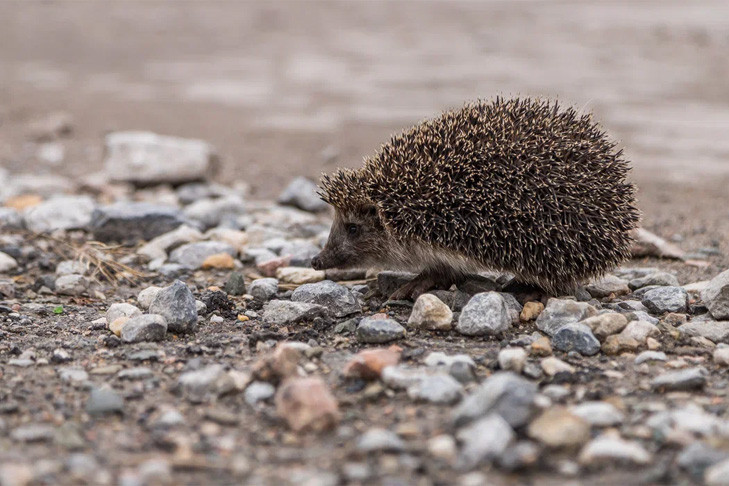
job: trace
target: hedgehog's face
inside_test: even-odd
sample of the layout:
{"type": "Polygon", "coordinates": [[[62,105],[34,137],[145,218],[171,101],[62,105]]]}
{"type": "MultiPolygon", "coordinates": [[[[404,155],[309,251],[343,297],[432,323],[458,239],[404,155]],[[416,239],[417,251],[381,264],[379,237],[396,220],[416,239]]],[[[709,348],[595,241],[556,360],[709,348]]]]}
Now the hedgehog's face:
{"type": "Polygon", "coordinates": [[[336,210],[335,217],[328,240],[324,248],[317,256],[312,259],[312,267],[318,270],[333,268],[366,268],[381,260],[383,251],[387,247],[386,243],[387,235],[374,206],[367,206],[355,210],[345,211],[336,210]]]}

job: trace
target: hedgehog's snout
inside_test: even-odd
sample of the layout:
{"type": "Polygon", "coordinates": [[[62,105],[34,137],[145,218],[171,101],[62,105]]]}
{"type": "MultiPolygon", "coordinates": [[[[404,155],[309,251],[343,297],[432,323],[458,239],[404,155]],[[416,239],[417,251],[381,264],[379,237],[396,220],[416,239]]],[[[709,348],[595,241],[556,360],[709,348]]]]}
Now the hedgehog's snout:
{"type": "Polygon", "coordinates": [[[311,260],[311,266],[316,270],[323,270],[333,268],[345,267],[348,259],[338,250],[333,250],[327,246],[311,260]]]}
{"type": "Polygon", "coordinates": [[[324,269],[321,257],[321,253],[320,253],[316,255],[316,256],[312,258],[311,263],[312,268],[316,270],[322,270],[324,269]]]}

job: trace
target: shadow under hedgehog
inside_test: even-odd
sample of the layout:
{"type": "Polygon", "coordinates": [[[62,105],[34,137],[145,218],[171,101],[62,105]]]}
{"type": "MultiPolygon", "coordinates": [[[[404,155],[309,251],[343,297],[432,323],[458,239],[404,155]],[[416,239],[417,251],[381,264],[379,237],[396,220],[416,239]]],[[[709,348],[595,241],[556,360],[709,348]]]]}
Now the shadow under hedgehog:
{"type": "Polygon", "coordinates": [[[419,276],[393,293],[392,299],[414,298],[433,288],[448,288],[483,270],[511,271],[520,283],[539,288],[552,295],[572,292],[580,283],[603,274],[630,256],[631,232],[639,223],[639,213],[635,206],[635,186],[625,179],[630,168],[622,153],[589,114],[579,114],[574,108],[561,108],[557,102],[537,99],[496,99],[492,101],[478,101],[419,124],[395,136],[359,169],[342,169],[321,179],[319,196],[335,208],[334,222],[325,248],[311,261],[314,269],[376,267],[417,272],[419,276]]]}

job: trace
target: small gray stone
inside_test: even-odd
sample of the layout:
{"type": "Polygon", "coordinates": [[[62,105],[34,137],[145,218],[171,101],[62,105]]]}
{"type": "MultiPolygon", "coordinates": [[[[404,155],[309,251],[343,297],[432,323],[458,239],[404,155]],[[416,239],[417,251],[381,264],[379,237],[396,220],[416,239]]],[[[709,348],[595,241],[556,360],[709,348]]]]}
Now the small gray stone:
{"type": "Polygon", "coordinates": [[[253,281],[250,283],[248,293],[258,300],[265,302],[275,297],[278,291],[278,280],[274,278],[261,278],[253,281]]]}
{"type": "Polygon", "coordinates": [[[168,409],[160,414],[160,416],[152,423],[153,427],[158,428],[170,428],[181,425],[185,424],[185,418],[178,410],[172,409],[168,409]]]}
{"type": "Polygon", "coordinates": [[[260,402],[269,400],[275,395],[275,387],[267,382],[256,381],[249,384],[244,393],[244,399],[250,406],[255,406],[260,402]]]}
{"type": "Polygon", "coordinates": [[[605,427],[616,426],[622,423],[625,418],[624,414],[613,405],[607,402],[595,401],[590,402],[584,402],[570,408],[570,411],[575,415],[587,421],[591,426],[598,427],[605,427]]]}
{"type": "Polygon", "coordinates": [[[425,368],[415,368],[405,365],[394,365],[385,367],[382,371],[381,376],[382,382],[390,388],[397,390],[407,389],[416,385],[428,377],[439,373],[438,371],[425,368]]]}
{"type": "Polygon", "coordinates": [[[538,462],[541,452],[541,447],[532,441],[522,440],[508,447],[498,458],[498,463],[500,467],[508,471],[515,471],[533,466],[538,462]]]}
{"type": "Polygon", "coordinates": [[[729,459],[723,461],[713,465],[706,469],[704,476],[704,481],[707,486],[729,486],[729,459]]]}
{"type": "Polygon", "coordinates": [[[279,204],[293,206],[305,211],[314,212],[324,211],[328,206],[317,194],[317,185],[310,180],[304,177],[297,177],[292,181],[280,195],[278,199],[279,204]]]}
{"type": "Polygon", "coordinates": [[[645,362],[654,361],[667,361],[667,357],[664,352],[652,351],[649,350],[641,352],[635,359],[634,362],[637,365],[641,364],[645,362]]]}
{"type": "Polygon", "coordinates": [[[173,484],[172,467],[168,461],[160,458],[149,459],[140,464],[138,468],[139,476],[142,484],[160,484],[158,485],[173,484]]]}
{"type": "Polygon", "coordinates": [[[668,287],[659,287],[649,290],[643,296],[641,301],[651,312],[659,314],[670,312],[684,312],[687,310],[688,298],[688,293],[682,287],[674,286],[668,287]]]}
{"type": "Polygon", "coordinates": [[[729,343],[729,321],[716,321],[698,318],[696,318],[682,325],[677,328],[680,332],[688,336],[700,336],[708,339],[715,343],[729,343]]]}
{"type": "Polygon", "coordinates": [[[122,370],[116,375],[118,379],[138,380],[142,380],[150,378],[154,375],[151,369],[147,367],[135,367],[122,370]]]}
{"type": "Polygon", "coordinates": [[[142,311],[133,305],[126,303],[115,303],[110,306],[106,313],[106,321],[108,326],[117,319],[121,317],[125,317],[130,318],[142,315],[142,311]]]}
{"type": "Polygon", "coordinates": [[[160,275],[168,279],[175,279],[179,278],[184,275],[189,273],[190,268],[186,266],[174,263],[169,264],[165,264],[159,267],[157,271],[160,275]]]}
{"type": "Polygon", "coordinates": [[[15,284],[13,280],[9,279],[0,279],[0,298],[12,299],[15,298],[16,292],[15,284]]]}
{"type": "Polygon", "coordinates": [[[587,465],[593,465],[603,463],[624,463],[628,462],[636,464],[648,464],[653,460],[652,455],[641,445],[635,441],[627,441],[619,437],[612,434],[605,433],[586,444],[580,453],[579,458],[580,463],[587,465]]]}
{"type": "Polygon", "coordinates": [[[19,212],[12,208],[4,207],[0,207],[0,228],[9,229],[22,229],[23,225],[23,219],[19,212]]]}
{"type": "Polygon", "coordinates": [[[233,257],[237,256],[237,251],[230,245],[226,243],[217,241],[204,241],[200,242],[195,242],[186,244],[174,250],[170,256],[170,262],[179,264],[187,268],[196,269],[200,268],[205,260],[210,256],[223,253],[227,253],[233,257]]]}
{"type": "Polygon", "coordinates": [[[246,248],[243,252],[241,258],[243,262],[252,262],[256,264],[259,264],[278,259],[278,256],[273,252],[267,249],[263,248],[246,248]]]}
{"type": "Polygon", "coordinates": [[[447,355],[442,352],[432,352],[424,359],[424,364],[429,367],[441,368],[447,369],[457,363],[462,363],[474,368],[476,367],[474,360],[469,356],[465,354],[447,355]]]}
{"type": "Polygon", "coordinates": [[[111,413],[123,413],[124,409],[124,401],[122,397],[113,390],[106,388],[97,388],[92,390],[86,404],[86,412],[92,415],[99,415],[111,413]]]}
{"type": "Polygon", "coordinates": [[[199,300],[195,300],[196,310],[197,314],[200,315],[205,315],[207,312],[207,305],[203,302],[199,300]]]}
{"type": "Polygon", "coordinates": [[[239,296],[245,294],[246,292],[245,278],[243,274],[239,272],[232,272],[227,281],[225,285],[224,289],[227,294],[235,296],[239,296]]]}
{"type": "Polygon", "coordinates": [[[16,269],[18,266],[17,260],[4,252],[0,252],[0,273],[7,273],[12,271],[16,269]]]}
{"type": "Polygon", "coordinates": [[[335,326],[334,331],[337,334],[353,335],[356,331],[356,329],[360,319],[356,318],[353,318],[339,323],[335,326]]]}
{"type": "Polygon", "coordinates": [[[181,375],[178,379],[178,385],[184,392],[189,400],[196,402],[200,402],[209,397],[213,397],[230,391],[234,389],[235,385],[232,378],[226,373],[222,365],[217,364],[213,364],[200,369],[186,372],[181,375]]]}
{"type": "Polygon", "coordinates": [[[496,373],[487,379],[472,393],[464,398],[460,405],[454,411],[453,419],[456,426],[461,426],[487,414],[494,412],[500,415],[513,427],[518,427],[527,423],[535,411],[534,401],[537,389],[534,384],[514,373],[505,371],[496,373]]]}
{"type": "Polygon", "coordinates": [[[595,337],[589,327],[583,324],[577,323],[569,323],[559,328],[552,338],[551,343],[554,348],[565,352],[576,351],[584,355],[590,356],[598,353],[600,349],[600,343],[595,337]]]}
{"type": "Polygon", "coordinates": [[[631,321],[623,330],[620,334],[627,337],[634,339],[640,344],[644,344],[648,337],[654,337],[660,335],[660,329],[655,325],[646,321],[631,321]]]}
{"type": "Polygon", "coordinates": [[[143,256],[150,261],[166,259],[168,251],[188,243],[201,240],[204,236],[199,230],[188,225],[182,225],[174,230],[159,236],[155,238],[151,241],[143,245],[138,249],[137,253],[143,256]]]}
{"type": "Polygon", "coordinates": [[[159,341],[164,340],[167,329],[167,323],[162,315],[152,314],[144,314],[129,319],[124,325],[121,330],[121,340],[126,343],[133,343],[147,341],[159,341]]]}
{"type": "Polygon", "coordinates": [[[295,240],[287,240],[283,242],[278,252],[281,257],[290,257],[291,266],[311,266],[311,259],[318,254],[322,250],[318,246],[306,240],[297,239],[295,240]]]}
{"type": "Polygon", "coordinates": [[[603,340],[609,336],[618,333],[624,329],[628,323],[628,319],[622,314],[614,312],[606,312],[580,321],[580,324],[587,325],[598,339],[603,340]]]}
{"type": "Polygon", "coordinates": [[[596,315],[597,311],[594,307],[587,303],[581,302],[576,302],[571,300],[550,298],[543,312],[541,312],[536,321],[538,329],[551,336],[555,334],[564,324],[575,323],[596,315]]]}
{"type": "Polygon", "coordinates": [[[561,385],[550,384],[545,387],[540,392],[555,402],[559,402],[563,400],[571,394],[570,390],[565,387],[561,385]]]}
{"type": "Polygon", "coordinates": [[[618,296],[630,293],[630,289],[626,281],[613,275],[606,275],[600,279],[590,283],[585,287],[592,297],[597,298],[609,297],[612,294],[618,296]]]}
{"type": "Polygon", "coordinates": [[[61,276],[65,275],[76,274],[83,275],[87,270],[87,266],[79,260],[65,260],[58,263],[56,267],[56,275],[61,276]]]}
{"type": "Polygon", "coordinates": [[[22,368],[26,368],[34,365],[35,361],[31,359],[27,358],[19,358],[15,359],[12,359],[8,360],[8,364],[12,366],[14,366],[22,368]]]}
{"type": "Polygon", "coordinates": [[[405,332],[405,328],[396,321],[388,318],[366,317],[360,321],[356,331],[356,335],[359,342],[377,344],[389,342],[404,337],[405,332]]]}
{"type": "Polygon", "coordinates": [[[167,329],[172,332],[183,333],[195,332],[197,326],[198,318],[197,310],[194,296],[187,286],[182,282],[177,280],[170,286],[164,288],[158,292],[151,304],[149,310],[150,314],[158,314],[163,317],[167,324],[167,329]]]}
{"type": "Polygon", "coordinates": [[[90,286],[90,283],[88,279],[82,275],[73,275],[65,275],[60,277],[55,280],[55,292],[61,295],[79,296],[87,292],[90,286]]]}
{"type": "Polygon", "coordinates": [[[69,475],[75,478],[86,478],[83,482],[88,484],[95,473],[99,471],[100,469],[98,462],[94,456],[90,454],[80,453],[76,453],[69,455],[65,462],[65,468],[68,472],[69,475]]]}
{"type": "Polygon", "coordinates": [[[520,321],[520,315],[523,307],[518,301],[512,294],[503,292],[499,292],[506,304],[513,324],[518,324],[520,321]]]}
{"type": "Polygon", "coordinates": [[[148,309],[156,296],[163,288],[155,286],[151,286],[141,291],[140,291],[137,297],[137,300],[140,306],[144,309],[148,309]]]}
{"type": "Polygon", "coordinates": [[[166,183],[177,184],[202,180],[211,175],[217,157],[212,146],[201,140],[164,136],[149,132],[137,131],[112,132],[105,138],[106,150],[105,171],[110,180],[117,182],[129,182],[141,185],[160,184],[166,183]]]}
{"type": "Polygon", "coordinates": [[[202,227],[206,229],[214,227],[226,222],[235,220],[246,212],[243,200],[240,196],[234,195],[228,195],[223,197],[210,199],[202,199],[192,203],[186,207],[183,212],[186,218],[199,222],[202,227]]]}
{"type": "Polygon", "coordinates": [[[462,310],[458,322],[455,327],[458,332],[462,334],[471,336],[500,334],[507,330],[511,325],[512,321],[511,313],[503,297],[498,292],[488,292],[474,295],[462,310]]]}
{"type": "Polygon", "coordinates": [[[50,441],[53,437],[55,429],[52,425],[41,423],[29,423],[31,424],[21,425],[13,430],[10,435],[14,440],[22,442],[41,442],[50,441]]]}
{"type": "Polygon", "coordinates": [[[706,469],[729,458],[729,451],[717,449],[703,442],[696,441],[686,446],[677,457],[676,462],[680,468],[686,471],[697,479],[702,479],[706,469]]]}
{"type": "Polygon", "coordinates": [[[70,421],[64,423],[57,428],[54,433],[54,444],[68,450],[78,450],[86,447],[86,441],[83,436],[79,425],[70,421]]]}
{"type": "Polygon", "coordinates": [[[58,371],[61,381],[69,383],[82,383],[87,381],[89,377],[88,373],[84,369],[80,368],[72,367],[67,368],[60,368],[58,371]]]}
{"type": "Polygon", "coordinates": [[[179,200],[183,205],[188,205],[200,200],[212,198],[218,198],[230,195],[233,195],[237,193],[235,188],[230,187],[220,184],[209,182],[192,182],[183,184],[176,188],[176,193],[179,200]]]}
{"type": "Polygon", "coordinates": [[[705,411],[700,405],[693,403],[689,403],[683,407],[660,411],[652,415],[645,421],[645,425],[653,430],[654,434],[661,437],[687,435],[709,437],[721,435],[725,434],[726,425],[717,415],[705,411]]]}
{"type": "Polygon", "coordinates": [[[386,429],[378,428],[371,428],[361,435],[357,441],[356,447],[359,451],[364,453],[377,452],[399,452],[405,450],[405,444],[396,433],[386,429]]]}
{"type": "Polygon", "coordinates": [[[675,276],[666,272],[662,272],[655,272],[642,277],[635,278],[629,281],[629,287],[633,290],[649,286],[679,286],[679,282],[675,276]]]}
{"type": "Polygon", "coordinates": [[[498,358],[499,367],[503,370],[508,371],[513,371],[518,374],[521,374],[526,364],[527,354],[523,348],[519,347],[513,348],[506,348],[499,351],[498,358]]]}
{"type": "Polygon", "coordinates": [[[463,445],[459,457],[459,466],[465,469],[471,469],[481,464],[489,462],[499,457],[515,439],[515,433],[509,424],[497,414],[489,414],[459,431],[457,437],[463,445]]]}
{"type": "Polygon", "coordinates": [[[40,145],[36,153],[36,158],[50,165],[57,166],[62,163],[65,157],[65,149],[63,144],[59,142],[48,142],[40,145]]]}
{"type": "Polygon", "coordinates": [[[163,354],[159,350],[155,349],[141,349],[143,350],[132,352],[127,355],[127,359],[131,361],[159,361],[163,358],[163,354]]]}
{"type": "Polygon", "coordinates": [[[90,226],[97,240],[105,242],[113,241],[126,242],[148,241],[173,230],[185,223],[180,210],[172,206],[164,206],[141,202],[118,202],[111,205],[100,207],[93,212],[90,226]]]}
{"type": "Polygon", "coordinates": [[[635,290],[631,295],[633,298],[642,300],[644,295],[651,290],[661,288],[664,286],[650,285],[635,290]]]}
{"type": "Polygon", "coordinates": [[[476,365],[474,361],[468,355],[462,354],[448,356],[441,352],[433,352],[428,355],[424,362],[427,366],[441,369],[449,374],[454,378],[461,383],[468,383],[476,381],[475,369],[476,365]]]}
{"type": "Polygon", "coordinates": [[[707,381],[706,376],[709,373],[702,367],[696,367],[675,371],[667,372],[651,380],[651,386],[653,390],[662,391],[691,390],[703,388],[707,381]]]}
{"type": "Polygon", "coordinates": [[[424,377],[420,382],[408,388],[407,392],[409,397],[414,400],[421,400],[437,404],[450,404],[454,403],[460,399],[463,388],[461,384],[449,375],[443,374],[424,377]]]}
{"type": "Polygon", "coordinates": [[[729,269],[712,278],[701,293],[701,298],[707,306],[711,314],[715,319],[722,320],[729,320],[729,269]]]}
{"type": "Polygon", "coordinates": [[[264,306],[262,317],[263,322],[267,323],[285,325],[298,323],[304,321],[311,321],[325,314],[325,308],[319,305],[300,302],[294,302],[282,300],[272,300],[264,306]]]}
{"type": "Polygon", "coordinates": [[[95,202],[89,196],[58,196],[50,199],[25,211],[24,215],[26,227],[32,232],[41,233],[52,232],[58,230],[85,229],[89,226],[92,214],[95,208],[95,202]]]}
{"type": "Polygon", "coordinates": [[[50,360],[52,363],[64,363],[72,360],[70,353],[66,350],[62,348],[56,348],[52,352],[50,360]]]}
{"type": "Polygon", "coordinates": [[[345,287],[330,280],[325,280],[320,282],[301,285],[295,290],[291,296],[291,300],[295,302],[301,302],[320,305],[326,307],[329,313],[337,317],[344,317],[352,314],[361,312],[361,306],[351,291],[345,287]]]}

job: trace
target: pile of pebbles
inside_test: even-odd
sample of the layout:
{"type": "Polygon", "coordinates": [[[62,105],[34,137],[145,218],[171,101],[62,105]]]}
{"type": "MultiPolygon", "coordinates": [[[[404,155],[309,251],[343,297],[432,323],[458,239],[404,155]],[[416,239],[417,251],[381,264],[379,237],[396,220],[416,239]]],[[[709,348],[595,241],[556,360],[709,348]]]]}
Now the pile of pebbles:
{"type": "Polygon", "coordinates": [[[625,266],[569,295],[536,302],[505,291],[510,275],[482,274],[480,293],[454,288],[423,294],[415,302],[387,300],[389,293],[415,276],[401,272],[315,271],[308,264],[325,242],[332,216],[316,195],[313,182],[295,178],[275,203],[248,200],[244,186],[228,187],[205,181],[215,161],[214,150],[203,142],[126,131],[107,137],[107,173],[69,195],[35,187],[2,195],[0,250],[0,484],[52,483],[69,480],[97,484],[174,484],[178,482],[296,482],[328,484],[422,480],[426,483],[484,484],[509,475],[552,480],[593,477],[610,482],[694,482],[712,485],[729,484],[729,270],[685,285],[662,266],[625,266]],[[109,245],[94,247],[118,261],[119,283],[102,279],[95,260],[69,257],[61,242],[78,249],[93,240],[109,245]],[[142,159],[133,154],[145,154],[149,167],[130,166],[142,159]]]}

